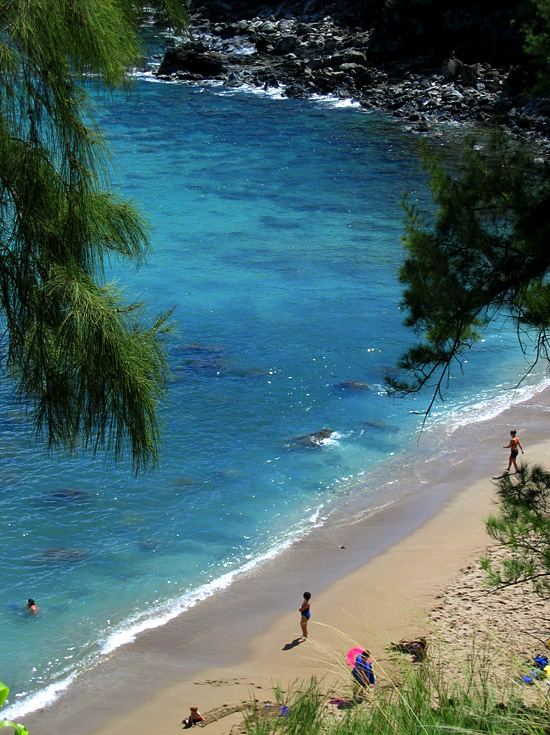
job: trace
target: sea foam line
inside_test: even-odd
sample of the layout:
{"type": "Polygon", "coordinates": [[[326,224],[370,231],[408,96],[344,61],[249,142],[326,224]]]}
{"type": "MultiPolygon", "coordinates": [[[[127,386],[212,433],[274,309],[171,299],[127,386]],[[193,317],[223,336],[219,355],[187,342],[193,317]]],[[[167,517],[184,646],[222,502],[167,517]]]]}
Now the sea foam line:
{"type": "MultiPolygon", "coordinates": [[[[65,678],[29,695],[20,694],[17,701],[7,707],[1,714],[7,719],[16,720],[39,709],[47,707],[59,699],[79,674],[94,667],[105,656],[134,641],[140,633],[163,626],[207,598],[228,587],[236,580],[289,548],[314,529],[322,526],[326,518],[321,515],[323,504],[287,537],[236,569],[232,570],[209,582],[202,585],[196,590],[168,601],[148,611],[126,619],[99,642],[100,650],[81,663],[79,671],[72,672],[65,678]]],[[[496,417],[514,405],[530,399],[550,386],[550,378],[543,378],[533,384],[506,390],[495,397],[494,393],[486,393],[482,399],[468,405],[462,404],[434,415],[430,423],[430,428],[445,426],[448,436],[466,424],[486,421],[496,417]]]]}
{"type": "Polygon", "coordinates": [[[486,391],[481,399],[472,404],[460,404],[451,409],[447,408],[443,411],[434,415],[430,428],[441,427],[442,424],[446,426],[448,436],[468,424],[485,422],[498,416],[513,406],[529,400],[550,386],[550,378],[545,377],[532,384],[528,384],[515,388],[507,388],[496,396],[492,392],[486,391]]]}
{"type": "MultiPolygon", "coordinates": [[[[236,86],[229,86],[218,80],[203,79],[199,83],[193,80],[186,80],[175,78],[159,78],[150,70],[142,71],[136,70],[131,73],[134,78],[153,83],[178,84],[198,88],[212,89],[222,95],[233,96],[242,93],[285,101],[294,99],[283,95],[287,85],[281,84],[277,87],[265,87],[246,84],[240,84],[236,86]]],[[[302,99],[303,101],[333,108],[352,108],[363,111],[368,112],[362,108],[359,101],[348,98],[340,98],[336,95],[315,93],[302,99]]]]}
{"type": "Polygon", "coordinates": [[[313,529],[322,525],[321,514],[321,507],[304,522],[304,526],[270,548],[242,565],[201,586],[191,593],[185,593],[174,600],[169,600],[144,614],[139,614],[126,620],[111,633],[102,644],[100,655],[107,655],[123,645],[133,642],[140,633],[162,626],[216,593],[228,587],[237,579],[245,575],[262,564],[273,559],[290,547],[313,529]]]}
{"type": "Polygon", "coordinates": [[[227,588],[237,579],[242,577],[260,565],[275,558],[281,553],[291,547],[314,529],[322,526],[325,519],[322,515],[323,503],[283,539],[237,568],[228,572],[190,592],[164,602],[144,612],[127,618],[108,634],[98,640],[99,650],[91,654],[81,662],[77,671],[72,672],[63,679],[52,683],[34,693],[16,695],[17,701],[12,703],[1,712],[3,717],[14,721],[43,708],[50,706],[61,697],[71,684],[80,674],[90,670],[100,663],[103,657],[111,654],[121,647],[133,642],[140,633],[163,626],[217,592],[227,588]]]}

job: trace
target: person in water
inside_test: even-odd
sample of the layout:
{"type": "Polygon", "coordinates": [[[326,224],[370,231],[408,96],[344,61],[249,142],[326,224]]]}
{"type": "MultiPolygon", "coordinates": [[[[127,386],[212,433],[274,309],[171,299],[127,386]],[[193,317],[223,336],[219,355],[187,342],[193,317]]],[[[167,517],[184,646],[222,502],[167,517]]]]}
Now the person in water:
{"type": "Polygon", "coordinates": [[[38,609],[33,598],[29,598],[26,605],[28,612],[34,615],[38,614],[38,609]]]}
{"type": "Polygon", "coordinates": [[[370,661],[370,655],[369,651],[365,650],[358,654],[355,660],[355,664],[352,670],[352,675],[355,680],[362,690],[366,689],[369,685],[375,685],[375,679],[371,662],[370,661]]]}
{"type": "Polygon", "coordinates": [[[516,430],[510,430],[510,436],[511,438],[509,444],[502,448],[510,448],[510,453],[508,466],[505,471],[509,472],[512,465],[517,473],[518,469],[516,459],[518,455],[518,447],[524,455],[524,452],[522,446],[517,434],[516,430]]]}
{"type": "Polygon", "coordinates": [[[300,621],[302,632],[304,639],[308,639],[308,622],[310,618],[310,607],[311,593],[307,591],[303,593],[303,600],[299,610],[301,614],[301,621],[300,621]]]}
{"type": "Polygon", "coordinates": [[[190,716],[183,721],[184,729],[192,727],[196,725],[202,727],[202,723],[204,722],[204,717],[200,713],[197,706],[190,706],[190,716]]]}

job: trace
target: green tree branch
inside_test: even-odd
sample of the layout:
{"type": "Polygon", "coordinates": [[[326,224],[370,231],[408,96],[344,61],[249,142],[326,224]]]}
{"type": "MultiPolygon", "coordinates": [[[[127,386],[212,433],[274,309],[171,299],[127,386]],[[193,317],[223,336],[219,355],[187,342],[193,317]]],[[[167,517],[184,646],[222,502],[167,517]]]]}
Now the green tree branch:
{"type": "MultiPolygon", "coordinates": [[[[137,265],[143,262],[149,247],[147,224],[134,207],[109,191],[108,150],[95,122],[87,90],[91,85],[105,89],[130,88],[128,70],[142,60],[138,23],[143,4],[129,0],[0,0],[0,318],[4,328],[0,343],[0,366],[15,384],[39,434],[45,434],[49,447],[73,450],[84,447],[105,451],[117,461],[129,450],[136,472],[153,466],[159,457],[160,437],[158,409],[168,369],[162,342],[169,314],[149,318],[141,303],[126,304],[113,284],[104,282],[104,260],[112,255],[127,258],[137,265]]],[[[159,0],[151,3],[178,32],[187,24],[183,0],[159,0]]]]}

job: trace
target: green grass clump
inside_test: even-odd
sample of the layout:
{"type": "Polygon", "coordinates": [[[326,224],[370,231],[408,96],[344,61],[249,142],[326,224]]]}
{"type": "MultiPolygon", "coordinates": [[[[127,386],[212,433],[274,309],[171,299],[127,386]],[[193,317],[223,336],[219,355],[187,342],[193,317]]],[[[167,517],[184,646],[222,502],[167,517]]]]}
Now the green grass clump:
{"type": "Polygon", "coordinates": [[[504,688],[496,684],[490,667],[482,666],[456,679],[446,676],[444,668],[436,662],[427,662],[418,666],[411,666],[401,684],[392,683],[369,690],[365,699],[351,697],[339,700],[337,705],[329,703],[335,692],[329,694],[324,691],[323,682],[315,678],[308,681],[295,682],[285,695],[279,686],[274,689],[278,705],[267,712],[254,706],[245,719],[248,735],[464,735],[471,733],[488,733],[492,735],[544,735],[547,731],[549,707],[545,699],[534,705],[526,706],[523,701],[521,685],[512,681],[504,688]],[[282,716],[281,707],[288,708],[282,716]]]}

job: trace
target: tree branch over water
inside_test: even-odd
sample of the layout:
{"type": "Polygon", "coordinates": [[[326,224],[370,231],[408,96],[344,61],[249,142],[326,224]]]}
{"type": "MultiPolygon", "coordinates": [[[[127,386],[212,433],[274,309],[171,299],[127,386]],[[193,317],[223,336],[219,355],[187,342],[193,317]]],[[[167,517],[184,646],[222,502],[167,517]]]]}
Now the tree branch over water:
{"type": "Polygon", "coordinates": [[[405,394],[429,388],[432,392],[428,413],[450,378],[453,365],[462,366],[463,355],[475,345],[491,323],[512,320],[516,328],[519,348],[526,352],[527,340],[536,345],[536,359],[548,359],[548,329],[550,325],[550,251],[547,246],[550,233],[550,178],[547,164],[538,160],[525,146],[506,137],[501,130],[495,129],[486,140],[468,140],[459,163],[446,160],[425,146],[422,159],[430,178],[432,196],[437,209],[433,216],[422,214],[405,200],[406,228],[403,238],[407,257],[400,271],[400,279],[405,287],[402,305],[407,315],[405,322],[421,340],[400,359],[398,366],[412,376],[409,380],[386,379],[391,392],[405,394]]]}
{"type": "MultiPolygon", "coordinates": [[[[72,451],[82,447],[104,452],[118,461],[129,451],[136,471],[153,466],[158,458],[160,439],[158,408],[168,368],[162,342],[168,315],[149,317],[140,303],[127,304],[113,285],[104,282],[104,259],[123,256],[137,266],[144,261],[149,245],[147,224],[135,208],[109,191],[107,149],[92,114],[87,88],[117,89],[130,87],[129,69],[140,62],[142,53],[137,27],[142,5],[131,0],[87,0],[83,4],[66,0],[0,1],[0,253],[0,305],[4,329],[0,347],[0,367],[15,384],[17,394],[26,407],[38,434],[44,434],[49,447],[72,451]]],[[[152,3],[177,32],[185,28],[186,16],[182,0],[161,0],[152,3]]]]}

